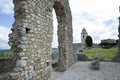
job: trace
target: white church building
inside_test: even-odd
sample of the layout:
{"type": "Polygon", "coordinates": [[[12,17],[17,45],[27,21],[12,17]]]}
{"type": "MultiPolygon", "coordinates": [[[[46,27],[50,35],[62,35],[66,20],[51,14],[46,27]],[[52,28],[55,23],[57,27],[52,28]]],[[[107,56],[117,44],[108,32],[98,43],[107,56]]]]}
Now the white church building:
{"type": "Polygon", "coordinates": [[[81,34],[81,42],[84,46],[85,45],[85,41],[87,36],[88,36],[88,34],[85,28],[83,28],[81,34]]]}

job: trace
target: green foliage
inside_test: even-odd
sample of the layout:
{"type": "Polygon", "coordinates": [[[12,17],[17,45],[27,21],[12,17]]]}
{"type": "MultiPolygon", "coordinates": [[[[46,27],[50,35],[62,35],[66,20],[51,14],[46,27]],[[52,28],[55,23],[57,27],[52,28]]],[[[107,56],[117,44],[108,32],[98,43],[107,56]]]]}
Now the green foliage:
{"type": "Polygon", "coordinates": [[[104,49],[100,48],[94,48],[90,49],[86,49],[82,52],[85,54],[90,58],[92,58],[94,56],[98,56],[102,57],[106,60],[110,60],[115,56],[117,52],[117,48],[104,49]]]}
{"type": "Polygon", "coordinates": [[[91,36],[87,36],[85,42],[88,47],[91,47],[93,43],[91,36]]]}
{"type": "Polygon", "coordinates": [[[13,57],[13,55],[12,51],[8,50],[4,51],[0,51],[0,59],[4,58],[8,58],[13,57]]]}

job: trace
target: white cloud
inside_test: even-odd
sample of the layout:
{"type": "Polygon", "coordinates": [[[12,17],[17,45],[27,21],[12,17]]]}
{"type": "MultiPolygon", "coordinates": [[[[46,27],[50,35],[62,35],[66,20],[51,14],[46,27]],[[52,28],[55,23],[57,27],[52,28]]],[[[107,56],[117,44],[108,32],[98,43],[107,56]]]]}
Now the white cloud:
{"type": "Polygon", "coordinates": [[[120,0],[70,0],[70,5],[72,13],[73,21],[73,39],[75,43],[80,42],[81,42],[81,34],[80,36],[82,28],[84,27],[86,28],[88,33],[92,36],[95,43],[99,43],[101,39],[113,38],[116,39],[118,38],[118,29],[117,31],[118,25],[119,8],[119,6],[120,0]],[[105,22],[109,22],[108,23],[109,24],[105,23],[105,22]],[[107,21],[111,20],[111,22],[110,22],[107,21]]]}
{"type": "Polygon", "coordinates": [[[9,49],[10,47],[8,44],[8,35],[11,31],[9,30],[11,29],[6,27],[0,26],[0,49],[9,49]]]}
{"type": "Polygon", "coordinates": [[[9,14],[13,14],[13,5],[12,1],[14,0],[0,0],[0,13],[9,14]]]}

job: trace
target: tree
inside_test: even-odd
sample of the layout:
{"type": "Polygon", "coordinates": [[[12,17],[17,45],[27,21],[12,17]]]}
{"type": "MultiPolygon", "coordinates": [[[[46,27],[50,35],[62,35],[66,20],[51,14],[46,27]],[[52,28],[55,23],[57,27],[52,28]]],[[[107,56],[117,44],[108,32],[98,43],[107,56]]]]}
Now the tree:
{"type": "Polygon", "coordinates": [[[91,36],[86,36],[85,42],[88,47],[91,47],[93,43],[91,36]]]}

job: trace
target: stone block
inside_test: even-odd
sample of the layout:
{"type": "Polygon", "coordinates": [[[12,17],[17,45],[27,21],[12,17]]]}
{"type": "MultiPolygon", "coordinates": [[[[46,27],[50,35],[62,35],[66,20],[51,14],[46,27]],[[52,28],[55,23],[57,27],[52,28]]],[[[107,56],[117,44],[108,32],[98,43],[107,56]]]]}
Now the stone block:
{"type": "Polygon", "coordinates": [[[17,54],[21,57],[25,56],[25,54],[26,53],[22,52],[17,54]]]}
{"type": "Polygon", "coordinates": [[[83,54],[79,53],[81,54],[76,54],[78,59],[78,61],[90,61],[90,59],[84,54],[83,54]]]}
{"type": "Polygon", "coordinates": [[[16,66],[19,67],[25,67],[26,65],[26,60],[17,60],[16,62],[16,66]]]}
{"type": "Polygon", "coordinates": [[[10,73],[9,75],[12,80],[17,80],[20,75],[18,74],[20,73],[10,73]]]}
{"type": "Polygon", "coordinates": [[[94,70],[99,70],[100,68],[100,61],[98,60],[93,60],[91,63],[91,69],[94,70]]]}
{"type": "Polygon", "coordinates": [[[22,42],[23,41],[26,41],[27,39],[27,37],[21,37],[22,42]]]}
{"type": "Polygon", "coordinates": [[[118,54],[111,60],[114,62],[120,62],[120,53],[116,53],[118,54]]]}
{"type": "Polygon", "coordinates": [[[13,71],[16,72],[20,72],[24,69],[23,68],[17,67],[16,68],[15,67],[13,71]]]}

